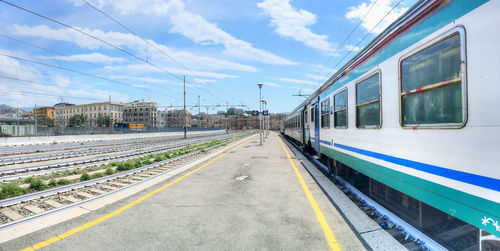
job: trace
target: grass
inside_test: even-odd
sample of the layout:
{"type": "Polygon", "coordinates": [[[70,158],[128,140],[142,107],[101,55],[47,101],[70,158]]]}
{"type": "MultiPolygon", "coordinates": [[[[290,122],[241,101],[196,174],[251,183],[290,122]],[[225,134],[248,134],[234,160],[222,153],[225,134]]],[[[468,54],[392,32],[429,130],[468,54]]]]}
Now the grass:
{"type": "Polygon", "coordinates": [[[29,185],[29,189],[36,191],[41,191],[46,189],[50,187],[42,180],[38,178],[34,178],[30,180],[29,185]]]}
{"type": "MultiPolygon", "coordinates": [[[[71,181],[63,178],[56,180],[57,177],[81,174],[80,181],[85,181],[110,175],[121,171],[125,171],[137,168],[157,162],[166,160],[175,157],[197,151],[206,152],[206,149],[218,145],[226,145],[229,140],[234,139],[242,138],[249,135],[245,134],[245,135],[236,136],[225,140],[216,140],[196,145],[188,146],[172,151],[156,154],[149,154],[145,157],[123,162],[112,162],[109,164],[104,172],[100,172],[90,175],[87,171],[92,169],[78,170],[69,170],[56,172],[46,176],[39,176],[52,179],[46,184],[41,178],[29,177],[21,181],[29,184],[29,188],[24,188],[15,183],[9,183],[2,185],[0,192],[0,199],[4,199],[22,195],[34,191],[41,191],[53,187],[67,185],[71,183],[71,181]],[[116,171],[111,168],[116,166],[116,171]]],[[[97,167],[91,170],[97,170],[102,167],[97,167]]],[[[55,141],[51,144],[58,144],[55,141]]]]}
{"type": "Polygon", "coordinates": [[[82,174],[80,178],[80,181],[87,181],[92,179],[92,176],[86,172],[82,173],[82,174]]]}
{"type": "Polygon", "coordinates": [[[2,185],[2,188],[0,192],[0,199],[5,199],[13,197],[22,195],[26,193],[28,189],[24,188],[23,188],[16,184],[10,183],[2,185]]]}

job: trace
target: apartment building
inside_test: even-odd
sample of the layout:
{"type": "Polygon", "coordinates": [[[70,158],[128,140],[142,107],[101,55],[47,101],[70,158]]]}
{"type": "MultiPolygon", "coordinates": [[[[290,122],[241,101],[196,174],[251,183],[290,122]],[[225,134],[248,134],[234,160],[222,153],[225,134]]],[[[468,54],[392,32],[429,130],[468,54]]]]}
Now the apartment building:
{"type": "Polygon", "coordinates": [[[55,117],[55,113],[54,115],[55,110],[54,107],[37,107],[39,108],[35,108],[30,111],[29,115],[31,118],[35,118],[37,120],[41,120],[47,118],[54,119],[55,117]]]}
{"type": "Polygon", "coordinates": [[[150,100],[139,100],[126,104],[123,111],[123,122],[130,123],[143,124],[147,127],[158,127],[157,118],[158,117],[157,110],[157,103],[150,100]]]}
{"type": "MultiPolygon", "coordinates": [[[[171,110],[166,112],[166,127],[184,127],[184,110],[180,110],[176,109],[175,110],[171,110]]],[[[186,112],[186,123],[187,127],[191,127],[191,114],[190,112],[186,112]]]]}
{"type": "Polygon", "coordinates": [[[98,126],[97,120],[99,116],[109,116],[111,119],[111,124],[123,121],[123,116],[122,114],[125,106],[123,103],[111,102],[100,102],[98,103],[84,104],[80,105],[76,105],[61,103],[55,105],[55,121],[57,126],[61,127],[65,127],[69,125],[69,120],[73,115],[80,114],[85,117],[85,125],[91,127],[98,126]]]}

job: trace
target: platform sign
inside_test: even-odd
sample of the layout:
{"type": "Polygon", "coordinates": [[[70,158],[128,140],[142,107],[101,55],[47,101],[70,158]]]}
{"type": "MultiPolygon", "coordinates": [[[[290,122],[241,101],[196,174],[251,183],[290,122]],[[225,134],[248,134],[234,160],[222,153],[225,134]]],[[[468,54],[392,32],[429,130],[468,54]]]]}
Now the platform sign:
{"type": "Polygon", "coordinates": [[[259,115],[259,111],[255,110],[253,110],[252,113],[253,116],[258,116],[259,115]]]}
{"type": "Polygon", "coordinates": [[[268,116],[269,115],[268,110],[265,110],[261,113],[263,113],[263,116],[268,116]]]}

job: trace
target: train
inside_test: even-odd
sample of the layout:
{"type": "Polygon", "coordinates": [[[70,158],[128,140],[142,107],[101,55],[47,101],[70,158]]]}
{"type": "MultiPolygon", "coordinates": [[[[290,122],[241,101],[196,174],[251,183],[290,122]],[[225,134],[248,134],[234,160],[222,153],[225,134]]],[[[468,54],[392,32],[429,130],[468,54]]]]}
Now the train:
{"type": "Polygon", "coordinates": [[[142,131],[146,128],[144,124],[129,123],[123,122],[116,122],[115,124],[114,122],[113,128],[114,130],[123,131],[142,131]]]}
{"type": "Polygon", "coordinates": [[[431,238],[439,248],[455,250],[499,250],[500,244],[500,117],[496,111],[500,106],[500,89],[496,70],[500,70],[500,1],[470,0],[434,0],[417,2],[369,43],[286,117],[282,125],[282,133],[308,151],[316,155],[328,168],[328,172],[342,178],[373,200],[431,238]]]}

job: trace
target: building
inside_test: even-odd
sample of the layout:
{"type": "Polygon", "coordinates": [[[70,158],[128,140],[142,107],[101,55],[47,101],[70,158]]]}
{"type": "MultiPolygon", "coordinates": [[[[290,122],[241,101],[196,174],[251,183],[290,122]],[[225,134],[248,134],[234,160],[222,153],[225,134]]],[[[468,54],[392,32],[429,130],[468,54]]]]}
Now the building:
{"type": "Polygon", "coordinates": [[[243,115],[245,113],[243,109],[234,107],[230,107],[232,108],[229,108],[227,113],[229,114],[227,115],[243,115]]]}
{"type": "Polygon", "coordinates": [[[147,127],[158,127],[157,118],[157,103],[149,100],[139,100],[127,104],[124,108],[123,113],[123,122],[130,123],[143,124],[147,127]]]}
{"type": "MultiPolygon", "coordinates": [[[[166,127],[184,127],[184,110],[180,110],[177,109],[173,110],[167,111],[166,123],[166,127]]],[[[190,112],[186,112],[186,122],[187,127],[191,127],[191,114],[190,112]]]]}
{"type": "Polygon", "coordinates": [[[85,126],[94,127],[98,126],[97,119],[101,116],[109,116],[111,120],[111,124],[123,121],[123,117],[122,113],[125,105],[123,103],[111,102],[101,102],[97,103],[85,104],[79,105],[75,105],[64,103],[60,103],[55,105],[55,120],[56,126],[61,127],[67,127],[69,124],[69,120],[73,115],[80,114],[85,117],[85,126]]]}
{"type": "Polygon", "coordinates": [[[34,119],[26,118],[0,118],[0,136],[31,136],[36,134],[35,120],[34,119]]]}
{"type": "Polygon", "coordinates": [[[36,119],[37,120],[42,120],[46,118],[54,119],[55,117],[55,113],[54,115],[55,109],[54,107],[38,107],[40,108],[35,108],[30,111],[30,117],[32,117],[36,119]]]}

